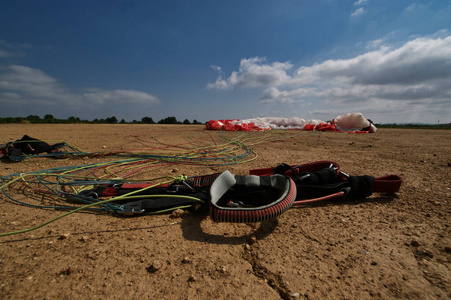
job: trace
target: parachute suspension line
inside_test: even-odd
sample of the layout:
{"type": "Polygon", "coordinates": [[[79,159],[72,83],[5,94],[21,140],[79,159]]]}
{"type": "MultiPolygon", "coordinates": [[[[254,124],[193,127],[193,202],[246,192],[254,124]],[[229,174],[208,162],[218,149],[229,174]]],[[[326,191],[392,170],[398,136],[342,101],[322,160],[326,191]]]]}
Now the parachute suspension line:
{"type": "MultiPolygon", "coordinates": [[[[167,182],[183,182],[187,177],[175,177],[167,176],[163,177],[142,179],[144,173],[147,169],[177,164],[197,165],[206,166],[223,166],[246,163],[258,159],[258,154],[252,147],[264,143],[282,142],[306,134],[298,132],[274,132],[242,132],[238,133],[224,132],[209,132],[205,139],[188,138],[186,143],[171,145],[158,142],[158,148],[131,151],[88,153],[66,143],[68,147],[72,147],[74,156],[98,157],[102,158],[111,157],[113,160],[82,165],[57,167],[38,171],[18,173],[0,177],[0,189],[8,199],[19,204],[39,208],[71,211],[36,228],[23,231],[27,232],[41,227],[69,214],[82,210],[116,212],[123,210],[123,205],[112,203],[117,200],[127,200],[139,197],[132,192],[115,198],[102,200],[86,196],[83,192],[93,189],[100,185],[113,185],[128,182],[140,182],[149,181],[155,183],[144,189],[161,186],[167,182]],[[28,189],[31,193],[24,194],[28,189]]],[[[70,153],[63,152],[64,157],[71,157],[70,153]]],[[[138,189],[135,193],[144,191],[138,189]]]]}
{"type": "MultiPolygon", "coordinates": [[[[0,233],[0,237],[18,234],[33,231],[49,224],[76,212],[90,208],[97,205],[101,205],[109,202],[127,199],[128,198],[133,198],[134,194],[153,188],[160,185],[183,181],[187,177],[183,175],[176,177],[172,177],[170,180],[133,191],[123,195],[108,199],[93,203],[88,204],[70,211],[54,218],[34,227],[26,229],[4,233],[0,233]]],[[[200,199],[194,197],[181,195],[146,195],[146,197],[158,197],[165,196],[172,197],[193,199],[200,202],[200,203],[204,203],[204,201],[200,199]]],[[[157,213],[161,213],[169,210],[162,210],[157,213]]],[[[184,208],[190,206],[180,206],[184,208]]],[[[155,214],[156,212],[152,212],[155,214]]]]}

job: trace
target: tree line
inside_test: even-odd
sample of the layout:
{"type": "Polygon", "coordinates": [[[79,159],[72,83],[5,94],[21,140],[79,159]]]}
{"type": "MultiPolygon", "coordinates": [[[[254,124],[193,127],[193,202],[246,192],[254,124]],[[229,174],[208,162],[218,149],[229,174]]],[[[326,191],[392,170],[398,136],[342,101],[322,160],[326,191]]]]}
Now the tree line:
{"type": "Polygon", "coordinates": [[[132,122],[128,122],[123,119],[119,121],[115,116],[104,118],[106,119],[95,119],[91,121],[87,120],[83,120],[77,117],[72,116],[66,119],[59,119],[50,114],[46,114],[43,118],[37,115],[30,115],[26,117],[10,117],[0,118],[0,123],[42,123],[69,124],[75,123],[98,124],[203,124],[195,119],[191,122],[190,120],[186,119],[183,121],[179,121],[173,116],[167,117],[156,122],[150,117],[144,117],[140,120],[133,120],[132,122]]]}

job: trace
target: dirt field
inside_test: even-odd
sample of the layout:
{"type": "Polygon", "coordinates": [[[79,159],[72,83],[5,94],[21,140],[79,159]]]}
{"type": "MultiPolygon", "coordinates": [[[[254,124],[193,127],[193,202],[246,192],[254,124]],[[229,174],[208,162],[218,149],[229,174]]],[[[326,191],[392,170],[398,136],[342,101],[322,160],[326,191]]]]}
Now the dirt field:
{"type": "MultiPolygon", "coordinates": [[[[284,162],[292,165],[323,160],[335,161],[347,174],[380,176],[394,173],[404,178],[400,192],[393,196],[374,194],[364,201],[329,202],[293,207],[275,220],[254,224],[214,223],[206,213],[189,213],[175,219],[168,214],[127,217],[101,213],[76,213],[32,232],[0,238],[0,299],[7,299],[313,299],[451,299],[451,132],[438,130],[410,130],[380,129],[376,134],[356,134],[299,132],[297,136],[284,141],[258,144],[251,147],[259,156],[251,162],[227,166],[212,166],[174,165],[151,169],[149,177],[184,174],[188,175],[207,174],[227,170],[235,174],[247,175],[250,169],[272,167],[284,162]]],[[[158,140],[162,144],[177,144],[193,139],[212,140],[221,133],[205,131],[203,126],[160,125],[63,125],[0,124],[0,143],[13,141],[25,134],[48,141],[63,140],[90,152],[124,150],[145,146],[158,140]]],[[[13,203],[0,194],[0,233],[33,227],[57,216],[62,212],[33,208],[13,203]]],[[[77,165],[101,161],[100,158],[61,160],[39,158],[16,163],[1,162],[0,175],[34,171],[67,165],[77,165]]],[[[279,134],[293,136],[293,130],[279,134]]],[[[249,136],[257,136],[265,133],[250,133],[249,136]]]]}

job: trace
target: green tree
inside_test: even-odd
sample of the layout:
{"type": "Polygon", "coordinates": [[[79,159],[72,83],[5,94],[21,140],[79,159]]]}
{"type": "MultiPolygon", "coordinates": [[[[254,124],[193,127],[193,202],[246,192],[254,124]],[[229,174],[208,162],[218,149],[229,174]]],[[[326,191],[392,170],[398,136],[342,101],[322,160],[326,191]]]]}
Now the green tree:
{"type": "Polygon", "coordinates": [[[151,117],[144,117],[141,119],[142,123],[147,124],[155,124],[155,123],[151,117]]]}
{"type": "Polygon", "coordinates": [[[26,117],[27,120],[32,121],[38,121],[42,119],[37,115],[30,115],[26,117]]]}
{"type": "Polygon", "coordinates": [[[177,124],[177,120],[175,116],[170,116],[172,117],[168,117],[159,121],[158,123],[161,124],[177,124]]]}
{"type": "Polygon", "coordinates": [[[114,116],[112,117],[110,117],[106,118],[106,123],[113,124],[117,124],[118,121],[116,117],[114,116]]]}

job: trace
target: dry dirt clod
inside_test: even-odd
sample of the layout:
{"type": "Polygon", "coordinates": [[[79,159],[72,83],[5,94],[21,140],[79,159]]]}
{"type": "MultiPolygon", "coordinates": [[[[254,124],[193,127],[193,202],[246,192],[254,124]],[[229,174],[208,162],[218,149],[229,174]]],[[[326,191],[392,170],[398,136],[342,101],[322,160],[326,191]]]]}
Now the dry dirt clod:
{"type": "Polygon", "coordinates": [[[61,271],[60,274],[61,275],[71,275],[73,272],[72,268],[70,266],[66,269],[61,271]]]}
{"type": "Polygon", "coordinates": [[[224,273],[227,271],[225,267],[226,266],[218,266],[217,269],[219,272],[224,273]]]}
{"type": "Polygon", "coordinates": [[[65,233],[65,234],[60,235],[58,239],[61,240],[63,240],[69,238],[70,234],[69,233],[65,233]]]}
{"type": "Polygon", "coordinates": [[[182,263],[186,264],[191,263],[191,259],[188,257],[184,257],[182,261],[182,263]]]}
{"type": "Polygon", "coordinates": [[[154,260],[152,264],[148,269],[149,272],[154,273],[158,271],[162,268],[162,262],[158,260],[154,260]]]}
{"type": "Polygon", "coordinates": [[[432,250],[431,252],[429,249],[423,249],[421,253],[425,256],[430,257],[432,258],[433,256],[432,250]]]}
{"type": "Polygon", "coordinates": [[[420,245],[418,241],[414,240],[412,240],[410,244],[412,247],[418,247],[420,245]]]}
{"type": "Polygon", "coordinates": [[[187,215],[187,211],[181,209],[177,209],[173,211],[170,216],[172,218],[180,218],[184,216],[186,213],[187,215]]]}

